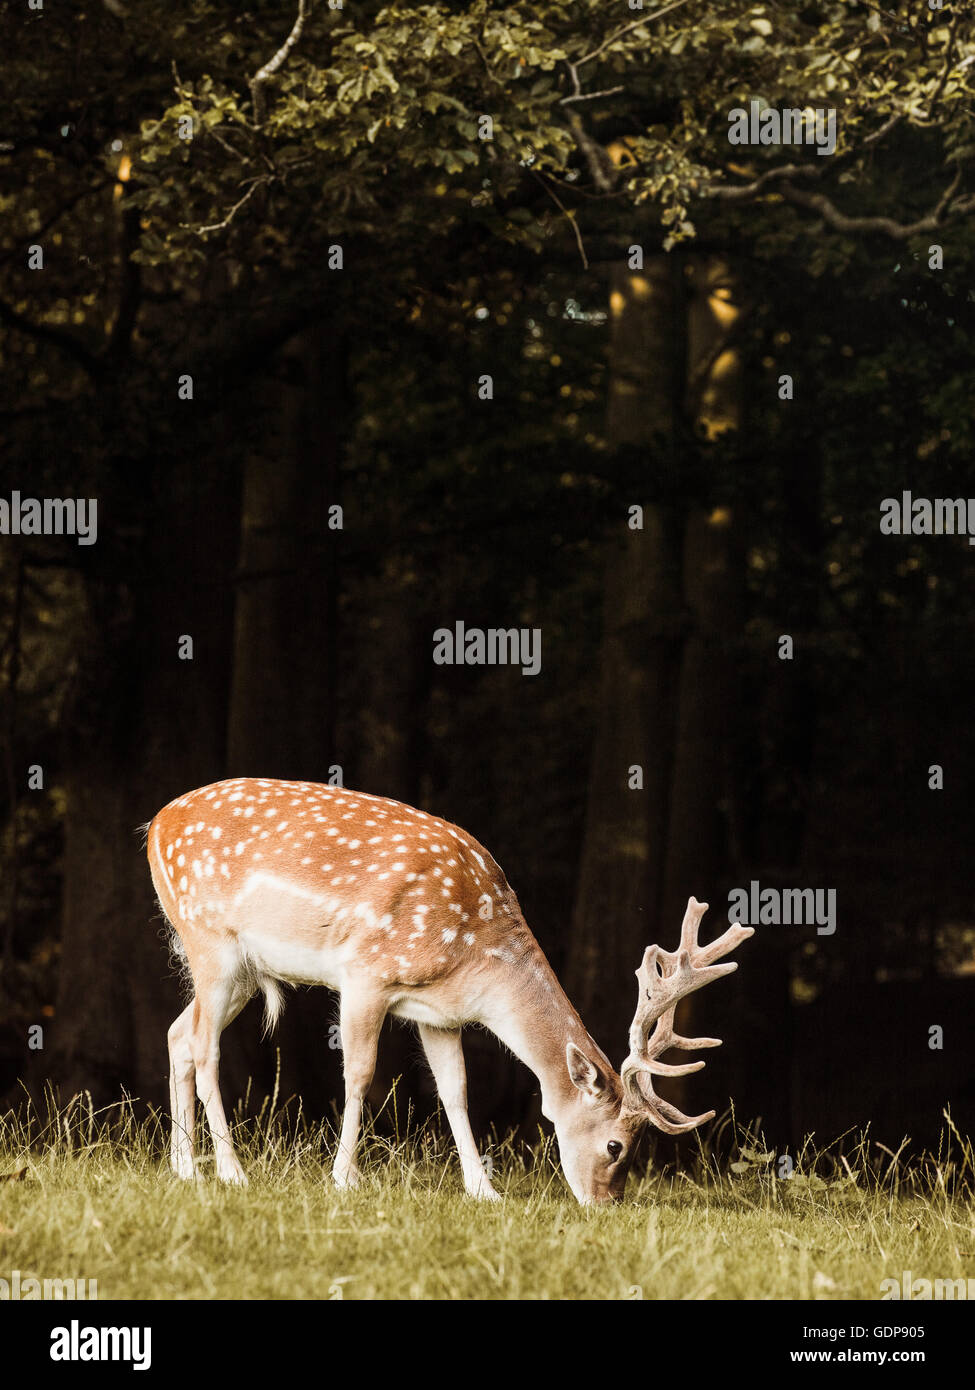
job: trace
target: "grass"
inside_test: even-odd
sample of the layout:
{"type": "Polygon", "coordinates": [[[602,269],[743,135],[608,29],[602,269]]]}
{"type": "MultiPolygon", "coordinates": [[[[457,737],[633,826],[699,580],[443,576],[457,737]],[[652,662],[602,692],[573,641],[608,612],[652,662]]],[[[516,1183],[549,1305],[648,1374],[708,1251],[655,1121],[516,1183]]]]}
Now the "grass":
{"type": "Polygon", "coordinates": [[[777,1159],[730,1114],[685,1148],[682,1168],[631,1175],[624,1205],[593,1210],[578,1207],[562,1181],[551,1141],[525,1151],[508,1140],[492,1145],[493,1179],[507,1200],[488,1206],[465,1197],[453,1148],[438,1126],[414,1127],[393,1141],[368,1132],[360,1160],[366,1183],[353,1193],[339,1193],[327,1180],[336,1141],[331,1126],[312,1126],[267,1102],[258,1119],[237,1124],[238,1149],[251,1183],[245,1190],[216,1184],[206,1156],[197,1183],[181,1183],[167,1171],[165,1119],[137,1120],[129,1103],[96,1113],[84,1096],[43,1116],[29,1106],[0,1118],[0,1278],[97,1278],[99,1298],[152,1299],[878,1299],[883,1278],[975,1279],[975,1150],[948,1117],[939,1151],[910,1160],[854,1135],[822,1149],[807,1141],[790,1179],[777,1177],[777,1159]]]}

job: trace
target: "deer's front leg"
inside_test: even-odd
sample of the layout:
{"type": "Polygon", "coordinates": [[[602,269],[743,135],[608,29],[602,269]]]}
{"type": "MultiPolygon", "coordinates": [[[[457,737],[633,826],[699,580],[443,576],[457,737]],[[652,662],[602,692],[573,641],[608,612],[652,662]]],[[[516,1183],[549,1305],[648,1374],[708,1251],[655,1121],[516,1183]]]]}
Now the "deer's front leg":
{"type": "Polygon", "coordinates": [[[424,1050],[434,1076],[459,1154],[466,1189],[470,1195],[491,1200],[500,1200],[486,1173],[471,1130],[467,1107],[467,1080],[460,1029],[440,1029],[421,1023],[418,1027],[424,1050]]]}
{"type": "Polygon", "coordinates": [[[360,1132],[363,1101],[374,1076],[379,1035],[386,1012],[386,1002],[372,982],[353,980],[346,982],[341,992],[340,1023],[345,1089],[345,1104],[337,1154],[333,1168],[333,1180],[338,1188],[356,1187],[361,1177],[355,1162],[355,1152],[360,1132]]]}

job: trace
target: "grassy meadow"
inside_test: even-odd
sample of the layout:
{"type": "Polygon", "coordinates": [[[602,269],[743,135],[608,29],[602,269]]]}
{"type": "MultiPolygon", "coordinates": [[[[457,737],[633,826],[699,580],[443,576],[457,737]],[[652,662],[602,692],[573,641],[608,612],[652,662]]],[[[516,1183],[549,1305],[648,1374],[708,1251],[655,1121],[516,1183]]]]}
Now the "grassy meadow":
{"type": "Polygon", "coordinates": [[[625,1204],[596,1210],[579,1208],[563,1183],[551,1140],[530,1149],[505,1140],[490,1146],[494,1181],[505,1201],[486,1205],[467,1198],[446,1126],[403,1127],[398,1140],[367,1133],[360,1160],[365,1184],[354,1192],[337,1192],[328,1179],[336,1139],[332,1127],[303,1124],[299,1111],[266,1104],[259,1117],[236,1125],[237,1141],[250,1186],[232,1189],[214,1182],[208,1148],[202,1147],[198,1182],[180,1183],[167,1170],[165,1117],[138,1122],[128,1104],[95,1113],[82,1095],[66,1107],[0,1116],[0,1278],[97,1278],[98,1298],[149,1299],[878,1299],[885,1277],[975,1278],[975,1152],[947,1115],[940,1152],[909,1160],[855,1134],[820,1147],[808,1141],[790,1178],[779,1178],[777,1159],[730,1114],[683,1145],[681,1167],[630,1175],[625,1204]]]}

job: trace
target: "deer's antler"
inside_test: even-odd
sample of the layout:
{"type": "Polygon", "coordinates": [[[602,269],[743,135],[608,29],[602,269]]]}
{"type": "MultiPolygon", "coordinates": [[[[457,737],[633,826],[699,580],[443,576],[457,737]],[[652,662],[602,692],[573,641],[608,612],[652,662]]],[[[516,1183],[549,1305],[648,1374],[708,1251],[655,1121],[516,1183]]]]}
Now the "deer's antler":
{"type": "Polygon", "coordinates": [[[714,964],[753,934],[753,928],[734,923],[725,933],[705,948],[698,945],[698,931],[707,906],[690,897],[682,925],[680,946],[676,952],[666,952],[655,945],[647,948],[640,968],[636,972],[639,984],[639,1003],[629,1032],[630,1053],[621,1069],[625,1106],[648,1117],[660,1129],[673,1135],[686,1132],[714,1117],[714,1110],[691,1118],[653,1093],[652,1075],[678,1076],[701,1070],[704,1060],[676,1066],[659,1061],[659,1056],[671,1047],[687,1051],[722,1045],[720,1038],[684,1038],[674,1032],[675,1006],[684,997],[736,969],[737,963],[714,964]]]}

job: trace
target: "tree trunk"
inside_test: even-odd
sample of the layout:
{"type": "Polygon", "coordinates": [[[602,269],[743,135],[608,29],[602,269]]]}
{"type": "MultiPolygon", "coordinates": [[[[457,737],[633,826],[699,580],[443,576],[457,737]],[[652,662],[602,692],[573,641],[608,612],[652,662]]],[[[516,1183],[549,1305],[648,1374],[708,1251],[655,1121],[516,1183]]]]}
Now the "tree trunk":
{"type": "MultiPolygon", "coordinates": [[[[730,783],[729,737],[735,688],[731,643],[742,625],[743,570],[731,511],[700,502],[683,518],[673,506],[645,506],[643,531],[629,531],[607,564],[601,684],[569,973],[571,995],[602,1045],[623,1050],[636,996],[627,985],[650,940],[672,948],[688,896],[708,893],[725,862],[725,803],[730,783]],[[643,769],[643,790],[627,789],[627,770],[636,764],[643,769]]],[[[653,258],[643,276],[616,269],[611,286],[612,329],[607,433],[612,444],[645,447],[652,467],[654,440],[714,439],[740,424],[740,366],[731,335],[738,315],[732,269],[718,258],[684,264],[677,256],[653,258]]]]}
{"type": "MultiPolygon", "coordinates": [[[[730,507],[699,504],[691,507],[684,536],[683,595],[689,621],[681,658],[661,919],[668,946],[671,950],[690,895],[713,903],[704,938],[719,934],[727,924],[727,906],[718,895],[727,868],[729,807],[732,790],[732,736],[736,726],[737,687],[734,646],[745,624],[744,561],[737,519],[730,507]]],[[[695,435],[708,442],[741,428],[741,367],[733,335],[742,310],[734,271],[721,257],[692,260],[689,277],[686,418],[695,435]]],[[[677,1027],[685,1035],[722,1033],[717,1021],[729,1017],[729,994],[690,995],[678,1008],[677,1027]]],[[[695,1110],[701,1083],[689,1077],[662,1083],[658,1092],[690,1114],[695,1110]]],[[[720,1061],[711,1061],[707,1078],[717,1106],[729,1080],[720,1061]]]]}
{"type": "Polygon", "coordinates": [[[49,1080],[67,1096],[87,1088],[97,1104],[119,1100],[119,1087],[158,1105],[167,1096],[167,1028],[181,1006],[138,828],[172,798],[222,773],[231,631],[231,591],[226,582],[236,541],[238,499],[233,467],[214,455],[201,470],[194,447],[178,449],[179,461],[158,470],[154,496],[132,489],[130,464],[100,491],[98,565],[87,584],[89,619],[65,724],[66,806],[60,988],[47,1050],[31,1054],[30,1085],[36,1091],[49,1080]],[[127,526],[139,532],[139,552],[119,553],[127,526]],[[184,636],[193,638],[193,660],[180,660],[178,644],[184,636]]]}
{"type": "Polygon", "coordinates": [[[269,383],[268,433],[248,461],[245,477],[235,625],[234,662],[228,744],[229,774],[325,781],[333,754],[332,686],[335,596],[329,580],[334,552],[343,533],[328,528],[329,505],[339,501],[336,490],[346,403],[345,363],[342,351],[328,345],[325,328],[320,326],[291,341],[280,360],[279,369],[286,381],[269,383]]]}
{"type": "MultiPolygon", "coordinates": [[[[339,503],[338,478],[348,411],[345,350],[322,324],[294,338],[282,352],[264,392],[266,431],[247,463],[243,498],[228,739],[228,777],[245,775],[326,782],[330,766],[341,763],[334,746],[335,552],[343,532],[329,529],[329,506],[339,503]]],[[[325,1115],[341,1092],[341,1054],[336,1045],[337,1005],[320,990],[292,992],[273,1042],[261,1039],[261,1004],[253,1000],[230,1031],[236,1048],[222,1070],[225,1104],[231,1104],[252,1083],[253,1102],[258,1107],[274,1080],[274,1048],[280,1052],[279,1092],[283,1100],[300,1094],[307,1114],[325,1115]]]]}
{"type": "MultiPolygon", "coordinates": [[[[642,529],[626,529],[612,548],[605,571],[604,630],[598,710],[577,896],[571,931],[567,988],[591,1031],[611,1055],[624,1052],[636,995],[631,978],[656,927],[656,907],[661,890],[677,677],[684,619],[680,595],[680,520],[673,506],[644,504],[642,529]],[[632,767],[640,768],[643,788],[630,788],[632,767]]],[[[645,448],[650,465],[654,441],[672,437],[682,391],[681,355],[674,348],[680,330],[682,293],[673,261],[656,257],[642,275],[616,268],[611,281],[612,324],[607,435],[613,445],[645,448]]]]}
{"type": "MultiPolygon", "coordinates": [[[[675,932],[689,896],[706,897],[725,864],[727,802],[730,794],[730,742],[736,702],[733,643],[742,629],[744,613],[743,560],[733,513],[729,507],[693,506],[684,534],[683,597],[688,619],[677,692],[678,713],[670,795],[665,874],[661,911],[665,930],[675,932]]],[[[688,301],[688,393],[685,412],[697,435],[713,440],[740,427],[740,356],[729,339],[741,310],[734,301],[735,281],[730,267],[718,257],[693,262],[693,294],[688,301]]]]}

